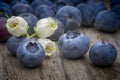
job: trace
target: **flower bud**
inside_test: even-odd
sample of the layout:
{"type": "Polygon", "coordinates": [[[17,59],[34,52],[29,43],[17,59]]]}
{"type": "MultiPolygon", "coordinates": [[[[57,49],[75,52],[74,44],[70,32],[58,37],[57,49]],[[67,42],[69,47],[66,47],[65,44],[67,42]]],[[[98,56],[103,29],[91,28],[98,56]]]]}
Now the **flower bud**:
{"type": "Polygon", "coordinates": [[[48,18],[44,18],[39,20],[37,23],[35,28],[34,28],[36,33],[38,37],[43,37],[43,38],[51,36],[55,31],[58,27],[57,23],[53,18],[49,17],[48,18]]]}
{"type": "Polygon", "coordinates": [[[56,49],[56,45],[55,42],[54,42],[49,39],[43,38],[41,38],[37,41],[43,46],[45,53],[46,56],[51,56],[54,52],[55,54],[57,47],[56,49]]]}
{"type": "Polygon", "coordinates": [[[17,15],[17,17],[13,16],[7,20],[7,24],[6,25],[8,32],[14,36],[19,37],[27,33],[28,27],[29,29],[28,24],[22,17],[18,17],[17,15]]]}

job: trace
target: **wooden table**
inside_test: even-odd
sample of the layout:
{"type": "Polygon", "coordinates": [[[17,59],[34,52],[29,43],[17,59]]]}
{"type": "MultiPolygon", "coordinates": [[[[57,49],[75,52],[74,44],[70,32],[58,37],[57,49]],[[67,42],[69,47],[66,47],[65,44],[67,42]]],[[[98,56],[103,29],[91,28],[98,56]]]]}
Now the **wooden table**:
{"type": "Polygon", "coordinates": [[[6,47],[6,43],[0,43],[0,80],[120,80],[120,30],[119,30],[115,33],[110,34],[106,33],[104,33],[100,32],[93,28],[81,28],[80,31],[81,32],[85,33],[89,37],[91,41],[91,45],[95,44],[94,43],[99,41],[99,39],[97,39],[97,35],[100,34],[102,34],[106,40],[113,44],[116,48],[118,52],[118,56],[116,61],[112,66],[104,68],[94,66],[91,62],[89,58],[88,53],[83,57],[79,59],[75,60],[70,60],[65,58],[61,55],[60,54],[59,50],[49,58],[45,58],[45,59],[41,66],[37,68],[33,69],[29,69],[24,67],[17,61],[16,57],[11,56],[9,52],[6,47]]]}

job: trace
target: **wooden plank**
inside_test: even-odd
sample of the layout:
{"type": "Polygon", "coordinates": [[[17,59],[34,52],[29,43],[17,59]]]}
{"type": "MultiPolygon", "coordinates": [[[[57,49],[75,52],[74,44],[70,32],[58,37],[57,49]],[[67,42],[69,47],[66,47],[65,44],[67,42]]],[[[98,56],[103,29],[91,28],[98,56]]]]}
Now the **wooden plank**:
{"type": "Polygon", "coordinates": [[[118,53],[118,57],[116,61],[112,66],[104,68],[97,67],[93,65],[89,59],[89,55],[88,53],[83,57],[79,59],[75,60],[71,60],[64,58],[60,53],[58,49],[56,53],[52,56],[50,58],[46,58],[40,67],[33,69],[24,68],[17,60],[16,57],[11,56],[9,52],[6,47],[6,43],[0,43],[0,79],[3,80],[119,80],[120,78],[120,58],[119,60],[120,54],[120,49],[119,51],[120,45],[120,35],[119,37],[120,31],[119,31],[116,33],[112,34],[102,33],[98,31],[93,28],[81,28],[80,31],[81,32],[85,33],[90,38],[91,44],[92,45],[100,40],[97,39],[97,35],[100,34],[102,34],[105,38],[105,39],[113,44],[114,44],[117,49],[118,53]]]}

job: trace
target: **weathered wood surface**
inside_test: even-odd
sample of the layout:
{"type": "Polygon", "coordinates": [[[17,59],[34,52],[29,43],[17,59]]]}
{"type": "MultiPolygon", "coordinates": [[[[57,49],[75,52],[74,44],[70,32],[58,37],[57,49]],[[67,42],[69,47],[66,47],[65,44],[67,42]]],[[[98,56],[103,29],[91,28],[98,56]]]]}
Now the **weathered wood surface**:
{"type": "Polygon", "coordinates": [[[116,61],[112,66],[104,68],[97,67],[92,64],[89,59],[88,53],[83,57],[79,59],[75,60],[69,60],[63,57],[57,49],[57,53],[56,53],[49,58],[46,58],[40,67],[33,69],[24,68],[17,60],[15,57],[11,56],[9,52],[6,47],[6,43],[0,43],[0,80],[120,80],[120,30],[119,30],[115,33],[111,34],[103,33],[97,31],[93,28],[83,28],[79,31],[82,32],[89,36],[89,37],[91,41],[91,45],[96,42],[100,40],[97,39],[97,35],[100,34],[102,34],[106,40],[113,44],[117,49],[118,53],[118,56],[116,61]]]}

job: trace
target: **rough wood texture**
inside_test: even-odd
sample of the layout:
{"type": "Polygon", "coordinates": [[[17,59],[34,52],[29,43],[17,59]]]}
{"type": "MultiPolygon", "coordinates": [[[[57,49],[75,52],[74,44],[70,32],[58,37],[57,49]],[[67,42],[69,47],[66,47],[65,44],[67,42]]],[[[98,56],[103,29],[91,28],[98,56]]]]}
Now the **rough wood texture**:
{"type": "Polygon", "coordinates": [[[91,41],[91,45],[96,42],[100,40],[97,39],[97,35],[100,34],[102,34],[106,40],[113,44],[117,48],[118,54],[117,60],[116,61],[112,66],[104,68],[97,67],[92,64],[89,59],[88,53],[83,57],[79,59],[75,60],[69,60],[65,58],[62,55],[61,56],[59,51],[53,55],[49,58],[46,58],[40,67],[33,69],[24,68],[17,60],[15,57],[11,56],[9,52],[6,47],[6,43],[0,43],[0,80],[120,80],[120,34],[120,30],[119,30],[115,33],[112,34],[102,33],[98,31],[93,28],[82,28],[81,27],[80,32],[82,32],[89,36],[89,37],[91,41]]]}

